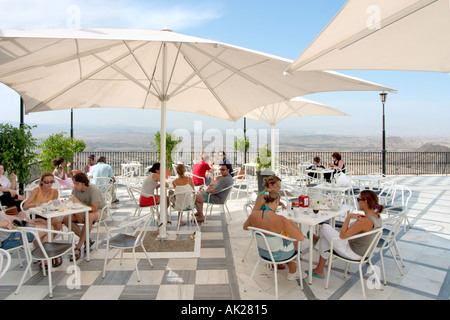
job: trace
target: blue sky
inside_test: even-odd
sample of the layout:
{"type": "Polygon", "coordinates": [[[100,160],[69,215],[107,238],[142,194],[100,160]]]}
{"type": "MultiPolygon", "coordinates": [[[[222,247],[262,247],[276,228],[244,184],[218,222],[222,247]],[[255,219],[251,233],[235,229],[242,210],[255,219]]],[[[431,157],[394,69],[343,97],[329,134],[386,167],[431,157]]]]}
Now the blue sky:
{"type": "MultiPolygon", "coordinates": [[[[103,28],[170,29],[177,32],[236,45],[294,60],[322,30],[344,4],[345,0],[283,0],[279,1],[259,0],[218,0],[172,1],[134,0],[130,1],[98,0],[24,0],[12,1],[0,0],[0,29],[21,28],[63,28],[78,25],[82,28],[103,28]]],[[[399,90],[398,94],[388,94],[386,106],[386,118],[387,136],[426,137],[450,137],[448,122],[450,118],[450,75],[445,73],[386,71],[339,71],[345,74],[358,77],[399,90]]],[[[335,92],[308,95],[304,97],[336,108],[351,115],[351,117],[309,117],[284,120],[279,126],[280,130],[301,130],[314,133],[335,133],[377,136],[381,134],[381,103],[377,92],[335,92]]],[[[158,111],[148,110],[89,109],[85,110],[75,110],[75,131],[83,125],[96,125],[98,118],[104,119],[104,123],[110,125],[148,126],[157,127],[160,123],[158,111]]],[[[235,123],[191,114],[179,114],[168,112],[167,128],[181,128],[192,129],[194,120],[201,120],[204,128],[242,128],[243,119],[235,123]]],[[[0,84],[0,111],[2,121],[19,121],[19,98],[17,94],[0,84]]],[[[69,122],[70,111],[55,111],[26,115],[25,122],[41,125],[69,122]]],[[[248,119],[247,124],[249,128],[270,128],[266,124],[248,119]]]]}

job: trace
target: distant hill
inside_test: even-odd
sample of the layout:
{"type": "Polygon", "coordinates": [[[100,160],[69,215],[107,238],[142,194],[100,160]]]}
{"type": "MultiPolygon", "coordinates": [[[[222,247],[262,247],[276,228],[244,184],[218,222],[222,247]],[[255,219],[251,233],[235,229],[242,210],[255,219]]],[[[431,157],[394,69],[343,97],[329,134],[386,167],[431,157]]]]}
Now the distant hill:
{"type": "Polygon", "coordinates": [[[429,143],[425,143],[420,147],[415,150],[415,151],[420,152],[450,152],[450,148],[446,146],[438,144],[429,143]]]}

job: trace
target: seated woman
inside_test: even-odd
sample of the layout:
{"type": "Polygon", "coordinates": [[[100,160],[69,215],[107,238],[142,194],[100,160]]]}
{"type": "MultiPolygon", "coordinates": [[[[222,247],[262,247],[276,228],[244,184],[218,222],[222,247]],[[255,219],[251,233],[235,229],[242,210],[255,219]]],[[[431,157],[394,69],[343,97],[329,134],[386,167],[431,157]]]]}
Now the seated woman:
{"type": "MultiPolygon", "coordinates": [[[[313,165],[307,168],[307,170],[313,170],[324,169],[326,168],[322,165],[320,163],[321,160],[320,157],[314,157],[313,161],[314,163],[313,165]]],[[[316,179],[318,178],[318,174],[317,173],[309,172],[308,175],[309,176],[316,179]]]]}
{"type": "MultiPolygon", "coordinates": [[[[265,201],[264,199],[264,195],[269,191],[273,190],[277,192],[281,191],[281,180],[278,176],[273,175],[266,178],[264,178],[263,182],[264,190],[258,194],[255,204],[253,208],[260,211],[265,201]]],[[[282,203],[280,202],[282,209],[286,209],[286,206],[282,203]]]]}
{"type": "Polygon", "coordinates": [[[4,174],[4,166],[0,163],[0,202],[3,206],[10,207],[16,206],[18,212],[20,212],[20,203],[26,198],[22,195],[21,195],[16,191],[17,187],[17,176],[13,173],[10,174],[10,181],[4,174]]]}
{"type": "MultiPolygon", "coordinates": [[[[186,171],[186,167],[182,164],[177,164],[176,171],[179,177],[172,182],[174,189],[174,194],[181,193],[191,191],[191,192],[195,191],[193,179],[185,176],[186,171]]],[[[194,202],[192,201],[192,197],[185,199],[186,195],[179,195],[181,196],[176,196],[175,207],[176,210],[182,210],[183,202],[185,208],[190,207],[188,206],[194,207],[194,202]]],[[[180,226],[186,225],[186,222],[180,220],[180,226]]],[[[183,212],[179,212],[179,218],[182,213],[183,212]]]]}
{"type": "Polygon", "coordinates": [[[84,172],[87,176],[90,171],[92,166],[96,165],[95,160],[95,156],[94,154],[90,154],[92,155],[88,156],[88,160],[83,172],[84,172]]]}
{"type": "MultiPolygon", "coordinates": [[[[80,172],[75,174],[73,178],[74,187],[71,198],[74,203],[82,203],[90,207],[89,216],[89,233],[92,228],[93,223],[98,220],[99,216],[98,211],[102,209],[106,204],[98,187],[94,185],[90,185],[88,177],[84,173],[80,172]]],[[[84,225],[82,231],[77,223],[85,223],[85,217],[81,214],[73,214],[70,222],[72,230],[79,237],[79,241],[76,246],[75,251],[75,257],[71,257],[71,262],[74,259],[78,260],[81,256],[81,247],[86,241],[86,225],[84,225]]],[[[69,217],[67,215],[63,219],[64,225],[69,226],[69,217]]],[[[94,242],[89,239],[91,247],[94,242]]]]}
{"type": "MultiPolygon", "coordinates": [[[[71,189],[73,188],[73,181],[69,178],[70,176],[70,170],[68,175],[66,169],[66,160],[62,157],[60,157],[60,158],[52,160],[52,165],[56,167],[55,168],[53,172],[54,176],[60,179],[60,186],[62,190],[71,189]]],[[[71,167],[70,166],[70,162],[68,165],[67,163],[67,168],[71,167]]]]}
{"type": "MultiPolygon", "coordinates": [[[[298,226],[293,221],[275,213],[280,201],[280,196],[277,191],[271,190],[264,197],[264,202],[261,209],[254,208],[243,227],[246,231],[250,226],[281,234],[300,241],[304,241],[304,236],[298,226]]],[[[280,238],[272,238],[268,237],[270,248],[278,248],[278,250],[272,253],[276,261],[280,261],[285,260],[291,257],[296,253],[297,247],[297,243],[288,242],[280,238]]],[[[287,278],[289,280],[295,280],[300,278],[296,270],[295,262],[291,261],[289,264],[289,272],[287,278]]],[[[259,249],[260,254],[264,257],[270,259],[269,253],[260,248],[259,249]]]]}
{"type": "MultiPolygon", "coordinates": [[[[152,167],[149,170],[150,173],[144,181],[142,185],[141,192],[142,193],[139,200],[139,204],[143,207],[151,206],[156,205],[160,203],[160,196],[156,194],[156,190],[160,187],[160,163],[154,163],[152,167]],[[154,195],[152,196],[146,196],[144,195],[154,195]],[[155,202],[156,199],[156,204],[155,202]]],[[[167,209],[169,206],[169,197],[167,197],[167,209]]],[[[166,186],[168,189],[169,185],[166,181],[166,186]]]]}
{"type": "Polygon", "coordinates": [[[343,161],[340,153],[336,152],[335,152],[332,154],[333,162],[327,164],[329,168],[334,168],[334,172],[332,173],[325,173],[324,175],[324,179],[329,182],[331,181],[331,179],[336,173],[341,172],[345,173],[345,165],[344,161],[343,161]]]}
{"type": "MultiPolygon", "coordinates": [[[[50,201],[58,199],[58,190],[52,188],[53,183],[55,182],[53,173],[46,172],[42,174],[40,180],[39,187],[34,188],[30,196],[26,201],[23,206],[24,211],[30,208],[35,207],[44,203],[48,203],[50,201]]],[[[55,230],[61,230],[62,224],[59,218],[52,218],[51,221],[52,228],[55,230]]],[[[44,224],[46,219],[42,217],[37,218],[44,224]]]]}
{"type": "Polygon", "coordinates": [[[340,255],[347,258],[355,260],[360,260],[373,238],[371,237],[363,237],[351,240],[345,239],[357,234],[367,232],[382,227],[382,220],[380,215],[385,207],[378,203],[378,197],[376,193],[370,190],[364,190],[359,194],[358,199],[359,209],[363,211],[365,215],[359,214],[348,214],[342,227],[340,233],[327,224],[322,224],[320,231],[321,238],[314,236],[313,241],[317,243],[316,246],[320,254],[318,265],[313,271],[313,276],[320,278],[324,278],[324,268],[329,256],[329,252],[332,238],[340,238],[340,240],[334,242],[334,250],[340,255]],[[357,220],[349,226],[349,222],[353,219],[357,220]]]}

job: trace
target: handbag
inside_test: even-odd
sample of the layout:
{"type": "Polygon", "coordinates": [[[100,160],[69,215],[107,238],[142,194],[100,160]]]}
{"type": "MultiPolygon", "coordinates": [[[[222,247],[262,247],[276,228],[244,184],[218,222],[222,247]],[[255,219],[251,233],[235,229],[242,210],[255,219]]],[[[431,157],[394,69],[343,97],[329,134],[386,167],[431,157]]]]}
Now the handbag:
{"type": "Polygon", "coordinates": [[[12,207],[7,207],[5,210],[5,214],[10,215],[17,215],[19,212],[16,206],[10,206],[12,207]]]}

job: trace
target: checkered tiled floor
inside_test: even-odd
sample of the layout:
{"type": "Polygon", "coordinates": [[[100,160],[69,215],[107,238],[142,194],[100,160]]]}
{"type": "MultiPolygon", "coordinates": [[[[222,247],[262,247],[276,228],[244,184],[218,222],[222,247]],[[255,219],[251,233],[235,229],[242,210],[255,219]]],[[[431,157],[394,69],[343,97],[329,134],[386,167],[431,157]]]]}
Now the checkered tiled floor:
{"type": "MultiPolygon", "coordinates": [[[[197,256],[182,258],[152,258],[154,268],[150,267],[146,259],[140,259],[138,264],[142,281],[138,283],[132,259],[126,258],[121,266],[118,259],[108,260],[106,278],[102,278],[104,247],[101,243],[99,249],[91,253],[91,261],[81,260],[77,264],[81,271],[81,282],[74,288],[68,255],[62,266],[53,272],[54,299],[109,299],[158,300],[162,299],[183,300],[219,299],[228,300],[258,300],[262,302],[274,299],[274,286],[273,277],[265,277],[265,267],[261,265],[247,291],[243,291],[257,258],[253,247],[246,256],[251,234],[241,228],[246,217],[242,210],[245,201],[242,195],[238,201],[233,200],[229,202],[232,220],[215,210],[211,219],[201,226],[201,246],[197,256]]],[[[448,300],[450,292],[450,220],[448,215],[450,206],[450,176],[396,176],[388,178],[413,189],[408,216],[413,227],[405,233],[400,233],[397,239],[405,264],[404,275],[400,275],[390,255],[386,257],[387,285],[383,290],[366,290],[367,298],[376,300],[393,299],[417,299],[448,300]]],[[[348,299],[361,299],[361,286],[358,273],[355,269],[347,279],[342,278],[343,266],[336,265],[332,270],[329,289],[324,288],[325,280],[314,278],[311,286],[304,281],[304,292],[299,289],[298,282],[286,280],[286,270],[279,271],[278,284],[281,300],[348,299]]],[[[0,299],[48,299],[48,284],[37,266],[33,264],[33,277],[28,279],[18,295],[13,294],[24,271],[18,266],[18,258],[14,256],[13,263],[10,269],[0,281],[0,299]]],[[[124,187],[119,187],[118,192],[119,204],[115,206],[112,225],[120,224],[134,209],[124,187]]],[[[309,248],[306,243],[302,245],[302,269],[307,268],[309,248]]],[[[379,256],[374,256],[373,263],[380,266],[379,256]]],[[[318,259],[318,253],[314,251],[314,265],[318,259]]]]}
{"type": "MultiPolygon", "coordinates": [[[[72,265],[69,259],[69,255],[65,256],[63,265],[55,269],[53,273],[53,299],[105,299],[109,300],[122,299],[142,299],[146,300],[163,299],[194,299],[198,300],[211,298],[229,300],[240,299],[226,223],[217,210],[211,217],[207,219],[207,223],[201,224],[201,233],[195,234],[201,238],[201,247],[197,258],[150,258],[155,266],[151,267],[145,257],[139,260],[138,265],[141,281],[137,281],[133,260],[125,258],[121,266],[119,256],[112,260],[108,260],[105,277],[102,276],[105,252],[101,239],[99,249],[91,251],[91,259],[88,263],[85,259],[78,261],[77,265],[81,272],[81,279],[79,283],[74,283],[72,265]]],[[[5,276],[0,282],[0,299],[49,299],[48,292],[48,280],[42,274],[37,265],[33,265],[33,277],[26,281],[19,294],[15,296],[14,292],[23,273],[23,269],[18,265],[16,257],[13,265],[5,276]]],[[[129,200],[124,187],[119,187],[118,192],[119,204],[114,205],[113,221],[108,222],[109,225],[119,225],[133,210],[133,203],[129,200]]],[[[194,231],[195,227],[186,226],[180,230],[190,229],[194,231]]],[[[91,239],[95,239],[95,234],[91,234],[91,239]]],[[[169,232],[177,229],[170,227],[169,232]]],[[[100,232],[100,239],[104,236],[100,232]]],[[[173,226],[176,222],[174,216],[173,226]]]]}

